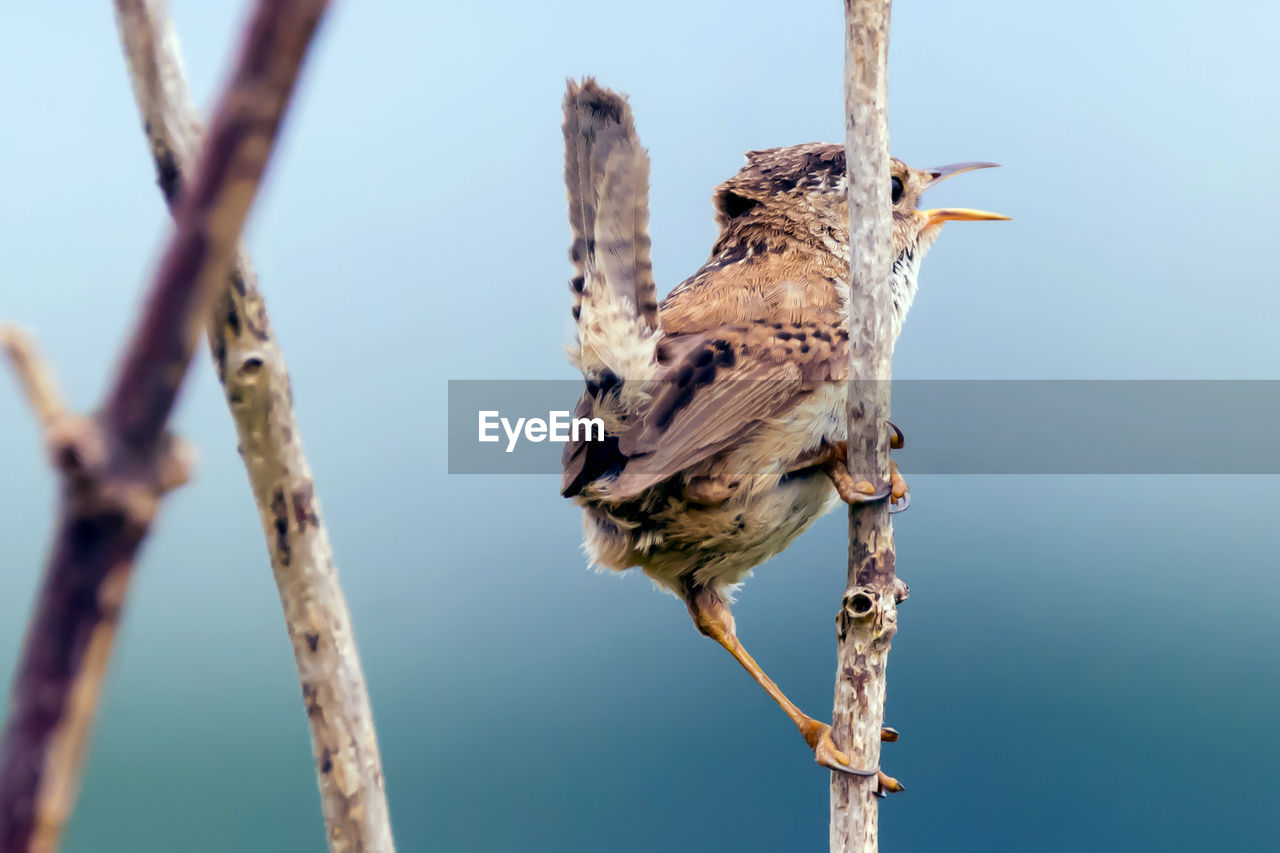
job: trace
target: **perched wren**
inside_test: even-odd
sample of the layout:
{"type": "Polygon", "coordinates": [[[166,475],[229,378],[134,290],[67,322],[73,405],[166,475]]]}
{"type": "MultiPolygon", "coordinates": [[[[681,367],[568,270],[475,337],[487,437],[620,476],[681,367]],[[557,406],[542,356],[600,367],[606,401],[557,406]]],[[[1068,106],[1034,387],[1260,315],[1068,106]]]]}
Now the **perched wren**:
{"type": "MultiPolygon", "coordinates": [[[[648,162],[625,99],[590,80],[570,82],[564,105],[566,174],[573,242],[576,340],[569,352],[588,384],[575,413],[604,420],[605,440],[571,442],[564,449],[562,492],[584,507],[584,546],[594,565],[618,571],[636,567],[686,603],[697,629],[726,648],[792,719],[822,766],[863,775],[831,741],[830,727],[802,713],[754,661],[738,639],[729,605],[731,593],[756,566],[779,552],[842,499],[853,503],[882,497],[859,492],[844,466],[849,351],[847,305],[850,286],[849,219],[845,151],[840,144],[810,144],[748,152],[747,165],[713,192],[719,236],[706,263],[658,304],[648,237],[648,162]]],[[[1006,219],[996,214],[961,208],[917,210],[919,194],[947,176],[995,164],[971,163],[922,170],[891,162],[894,257],[891,280],[895,337],[915,297],[920,264],[945,221],[1006,219]]],[[[894,470],[891,500],[904,501],[907,487],[894,470]]],[[[896,781],[879,773],[881,790],[901,790],[896,781]]]]}

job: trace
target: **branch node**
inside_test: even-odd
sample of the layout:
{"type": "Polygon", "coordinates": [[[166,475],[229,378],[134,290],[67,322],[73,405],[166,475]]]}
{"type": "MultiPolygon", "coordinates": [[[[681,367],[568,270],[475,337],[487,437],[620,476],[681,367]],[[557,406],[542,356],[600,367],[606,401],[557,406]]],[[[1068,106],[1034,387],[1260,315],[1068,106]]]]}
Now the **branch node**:
{"type": "Polygon", "coordinates": [[[108,446],[100,424],[93,418],[77,414],[64,412],[55,417],[46,427],[45,442],[52,466],[71,483],[97,479],[108,466],[108,446]]]}
{"type": "Polygon", "coordinates": [[[167,432],[157,457],[156,472],[156,484],[161,494],[171,491],[188,482],[194,470],[197,457],[195,446],[191,442],[180,436],[167,432]]]}
{"type": "Polygon", "coordinates": [[[153,483],[120,476],[103,482],[95,495],[101,506],[108,507],[120,513],[128,524],[137,529],[147,529],[155,517],[158,508],[160,495],[153,483]]]}
{"type": "Polygon", "coordinates": [[[837,632],[838,637],[842,642],[856,625],[875,625],[882,622],[884,609],[880,591],[867,585],[845,591],[842,601],[842,607],[836,618],[837,632]]]}
{"type": "Polygon", "coordinates": [[[871,587],[864,587],[846,592],[843,601],[844,612],[852,619],[864,619],[872,617],[879,602],[879,592],[871,587]]]}
{"type": "Polygon", "coordinates": [[[895,602],[901,604],[909,598],[910,588],[908,584],[899,577],[895,576],[894,581],[894,588],[895,602]]]}
{"type": "Polygon", "coordinates": [[[247,357],[243,358],[237,370],[237,374],[239,378],[252,378],[259,375],[265,363],[261,355],[255,353],[247,357]]]}

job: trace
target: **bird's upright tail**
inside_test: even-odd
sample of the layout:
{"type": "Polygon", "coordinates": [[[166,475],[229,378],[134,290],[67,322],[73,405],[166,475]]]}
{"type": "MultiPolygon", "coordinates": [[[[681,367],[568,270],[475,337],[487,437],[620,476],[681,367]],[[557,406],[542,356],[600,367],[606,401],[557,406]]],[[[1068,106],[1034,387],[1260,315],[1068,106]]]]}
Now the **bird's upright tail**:
{"type": "Polygon", "coordinates": [[[648,226],[649,157],[638,141],[631,110],[625,98],[586,77],[580,84],[570,79],[564,102],[565,175],[573,240],[571,250],[576,338],[569,355],[590,383],[610,383],[620,379],[641,378],[652,369],[658,326],[658,307],[650,257],[648,226]]]}

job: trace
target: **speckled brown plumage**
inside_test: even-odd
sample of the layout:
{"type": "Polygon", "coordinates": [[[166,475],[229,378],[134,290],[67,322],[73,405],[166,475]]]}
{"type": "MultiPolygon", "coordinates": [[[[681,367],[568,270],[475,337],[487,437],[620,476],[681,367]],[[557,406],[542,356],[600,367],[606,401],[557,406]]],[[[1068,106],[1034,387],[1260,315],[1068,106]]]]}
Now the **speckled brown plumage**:
{"type": "MultiPolygon", "coordinates": [[[[569,351],[588,383],[575,414],[604,420],[605,440],[571,442],[564,448],[562,492],[584,507],[585,547],[595,565],[620,570],[635,566],[685,601],[699,630],[723,644],[783,707],[825,766],[851,770],[829,740],[828,727],[800,713],[738,643],[727,601],[729,593],[756,566],[780,551],[839,500],[833,478],[847,500],[863,499],[839,466],[846,429],[845,395],[849,368],[849,212],[844,147],[819,143],[748,152],[746,166],[713,192],[719,234],[706,263],[654,308],[647,225],[648,158],[640,146],[626,100],[589,80],[570,84],[565,103],[566,173],[573,241],[576,341],[569,351]]],[[[895,258],[892,279],[895,336],[915,295],[919,264],[946,219],[1001,217],[964,209],[916,210],[921,191],[951,174],[987,163],[918,171],[896,160],[891,163],[895,258]]]]}

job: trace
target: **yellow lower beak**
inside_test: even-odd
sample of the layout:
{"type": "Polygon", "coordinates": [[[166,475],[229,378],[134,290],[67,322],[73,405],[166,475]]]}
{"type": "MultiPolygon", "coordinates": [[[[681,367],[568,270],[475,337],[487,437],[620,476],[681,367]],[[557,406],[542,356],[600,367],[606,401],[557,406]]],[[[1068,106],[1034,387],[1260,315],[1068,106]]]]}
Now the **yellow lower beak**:
{"type": "Polygon", "coordinates": [[[1011,220],[1008,216],[982,210],[963,208],[936,208],[917,211],[917,214],[925,218],[926,227],[950,220],[960,221],[1011,220]]]}

